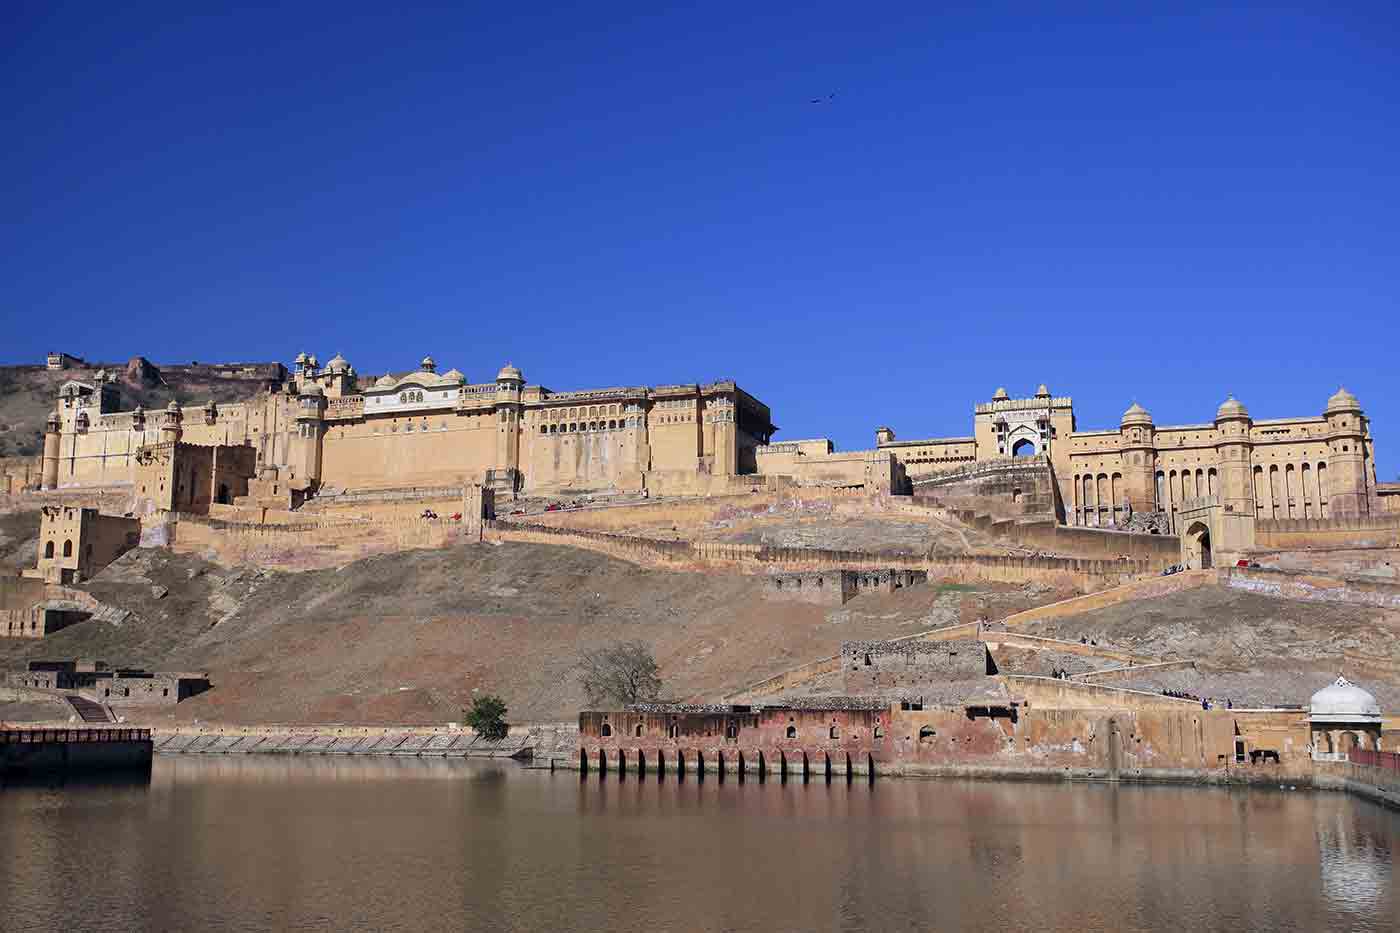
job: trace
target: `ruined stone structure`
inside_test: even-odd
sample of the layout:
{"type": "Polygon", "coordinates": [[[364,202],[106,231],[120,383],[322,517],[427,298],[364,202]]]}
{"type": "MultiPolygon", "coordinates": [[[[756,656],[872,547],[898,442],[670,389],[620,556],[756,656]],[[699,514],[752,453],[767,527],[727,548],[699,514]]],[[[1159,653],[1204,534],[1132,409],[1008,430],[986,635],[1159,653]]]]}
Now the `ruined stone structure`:
{"type": "Polygon", "coordinates": [[[100,514],[97,509],[65,506],[43,506],[41,516],[36,576],[48,582],[68,584],[85,580],[139,543],[141,524],[138,519],[100,514]]]}
{"type": "Polygon", "coordinates": [[[86,365],[84,360],[71,354],[60,351],[52,351],[47,354],[46,361],[46,370],[55,371],[80,367],[86,365]]]}
{"type": "MultiPolygon", "coordinates": [[[[731,774],[801,780],[843,779],[855,774],[897,773],[1139,780],[1223,779],[1229,782],[1276,784],[1281,776],[1311,777],[1318,772],[1315,716],[1335,706],[1346,716],[1374,713],[1369,694],[1346,685],[1356,695],[1337,706],[1325,690],[1316,697],[1312,713],[1298,709],[1205,709],[1194,700],[1039,676],[1006,676],[1007,697],[940,705],[846,696],[809,698],[795,703],[732,705],[637,704],[618,710],[580,712],[577,765],[587,771],[675,775],[731,774]]],[[[1343,730],[1337,741],[1375,742],[1369,727],[1343,730]]]]}
{"type": "Polygon", "coordinates": [[[39,639],[91,616],[90,612],[65,600],[51,598],[50,589],[41,579],[21,578],[0,578],[0,637],[39,639]]]}
{"type": "Polygon", "coordinates": [[[2,682],[12,687],[75,692],[84,697],[111,706],[136,705],[172,705],[208,690],[210,685],[207,673],[165,672],[150,672],[137,668],[115,668],[103,661],[79,660],[59,661],[30,661],[25,670],[6,672],[2,682]]]}
{"type": "Polygon", "coordinates": [[[976,639],[959,639],[933,642],[913,640],[895,641],[855,641],[842,643],[844,688],[847,694],[882,696],[918,696],[925,688],[950,681],[981,678],[996,671],[984,642],[976,639]]]}
{"type": "Polygon", "coordinates": [[[841,605],[858,595],[867,592],[891,593],[898,589],[927,582],[927,571],[908,569],[843,570],[775,573],[765,579],[764,594],[766,598],[826,605],[841,605]]]}

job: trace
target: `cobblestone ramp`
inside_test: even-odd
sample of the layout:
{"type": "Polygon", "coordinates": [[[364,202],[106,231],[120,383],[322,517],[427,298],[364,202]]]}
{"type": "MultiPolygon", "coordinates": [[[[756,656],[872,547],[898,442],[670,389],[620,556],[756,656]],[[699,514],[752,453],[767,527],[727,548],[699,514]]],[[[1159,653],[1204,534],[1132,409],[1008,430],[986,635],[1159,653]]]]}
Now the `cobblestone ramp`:
{"type": "Polygon", "coordinates": [[[357,749],[357,753],[372,754],[389,754],[407,738],[409,733],[390,733],[380,737],[370,745],[357,749]]]}
{"type": "Polygon", "coordinates": [[[302,749],[302,753],[307,754],[325,754],[334,744],[337,740],[337,736],[325,735],[317,735],[302,749]]]}
{"type": "Polygon", "coordinates": [[[443,756],[457,737],[451,733],[433,734],[421,750],[421,755],[434,757],[443,756]]]}
{"type": "Polygon", "coordinates": [[[280,739],[276,744],[264,750],[282,753],[297,753],[308,744],[314,737],[313,735],[301,734],[293,734],[280,739]]]}
{"type": "Polygon", "coordinates": [[[200,750],[207,754],[227,754],[229,750],[243,740],[243,736],[218,736],[215,741],[206,746],[202,747],[200,750]]]}
{"type": "Polygon", "coordinates": [[[185,751],[190,744],[200,737],[181,734],[176,734],[168,737],[157,749],[163,753],[180,753],[185,751]]]}
{"type": "Polygon", "coordinates": [[[368,742],[367,736],[344,736],[338,738],[325,750],[324,754],[339,755],[349,755],[359,746],[368,742]]]}
{"type": "Polygon", "coordinates": [[[476,739],[475,734],[462,734],[454,737],[444,754],[447,757],[465,757],[476,739]]]}
{"type": "Polygon", "coordinates": [[[417,756],[433,736],[425,734],[413,734],[408,737],[389,754],[396,756],[417,756]]]}

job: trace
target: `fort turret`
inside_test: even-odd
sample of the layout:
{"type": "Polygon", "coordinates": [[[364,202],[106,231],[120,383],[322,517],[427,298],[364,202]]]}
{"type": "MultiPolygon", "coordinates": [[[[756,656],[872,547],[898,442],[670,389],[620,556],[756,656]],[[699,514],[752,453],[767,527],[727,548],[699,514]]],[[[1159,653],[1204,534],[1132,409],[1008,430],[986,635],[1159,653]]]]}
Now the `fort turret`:
{"type": "Polygon", "coordinates": [[[326,398],[324,390],[318,385],[312,384],[304,387],[298,394],[297,415],[298,432],[294,439],[292,463],[295,477],[292,483],[293,488],[304,490],[314,489],[320,483],[323,440],[325,430],[326,398]]]}
{"type": "Polygon", "coordinates": [[[1329,433],[1328,445],[1327,490],[1330,514],[1336,516],[1353,516],[1369,514],[1369,485],[1367,473],[1366,430],[1364,413],[1357,398],[1343,387],[1339,387],[1338,391],[1329,398],[1324,413],[1329,433]]]}
{"type": "Polygon", "coordinates": [[[498,422],[496,460],[496,468],[488,473],[497,492],[508,494],[513,498],[520,487],[520,437],[522,426],[521,394],[525,383],[522,371],[508,362],[496,375],[496,386],[495,415],[498,422]]]}
{"type": "Polygon", "coordinates": [[[183,433],[182,424],[183,416],[180,407],[173,399],[167,406],[163,414],[160,432],[160,443],[174,445],[180,441],[183,433]]]}
{"type": "MultiPolygon", "coordinates": [[[[1155,449],[1155,428],[1151,414],[1135,400],[1120,418],[1120,447],[1124,486],[1120,494],[1129,507],[1126,514],[1118,513],[1117,519],[1124,520],[1133,513],[1149,513],[1158,509],[1154,479],[1155,449]]],[[[1113,502],[1114,509],[1122,507],[1124,502],[1113,502]]]]}
{"type": "Polygon", "coordinates": [[[61,419],[57,410],[50,413],[45,425],[41,484],[43,490],[52,490],[57,488],[59,467],[61,436],[61,419]]]}
{"type": "Polygon", "coordinates": [[[356,388],[356,375],[354,369],[343,355],[338,352],[327,363],[325,376],[327,395],[331,398],[341,398],[353,394],[356,388]]]}
{"type": "Polygon", "coordinates": [[[1231,395],[1219,406],[1215,418],[1218,439],[1216,444],[1219,480],[1217,490],[1224,512],[1253,516],[1256,512],[1251,471],[1251,418],[1245,406],[1231,395]]]}

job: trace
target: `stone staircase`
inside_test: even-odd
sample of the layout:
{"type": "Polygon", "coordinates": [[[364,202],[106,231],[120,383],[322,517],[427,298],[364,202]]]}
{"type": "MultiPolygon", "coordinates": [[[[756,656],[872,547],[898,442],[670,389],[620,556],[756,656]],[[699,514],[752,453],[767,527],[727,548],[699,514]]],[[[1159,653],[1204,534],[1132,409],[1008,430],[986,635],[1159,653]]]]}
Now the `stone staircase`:
{"type": "Polygon", "coordinates": [[[81,720],[86,723],[109,723],[117,720],[108,707],[89,699],[76,695],[66,695],[65,699],[73,708],[81,720]]]}

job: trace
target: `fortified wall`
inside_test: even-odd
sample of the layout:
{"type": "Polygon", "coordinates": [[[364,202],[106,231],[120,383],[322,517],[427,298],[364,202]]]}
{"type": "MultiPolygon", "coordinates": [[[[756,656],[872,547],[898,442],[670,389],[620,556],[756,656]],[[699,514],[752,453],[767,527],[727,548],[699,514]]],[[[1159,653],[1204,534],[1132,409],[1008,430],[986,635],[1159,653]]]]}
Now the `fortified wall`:
{"type": "Polygon", "coordinates": [[[507,364],[490,382],[471,383],[456,369],[441,374],[430,356],[414,372],[361,381],[352,366],[338,354],[322,368],[313,355],[301,354],[289,380],[245,403],[168,408],[158,419],[139,409],[120,412],[118,392],[104,371],[92,382],[65,382],[46,437],[42,481],[44,489],[133,484],[140,450],[176,440],[203,447],[252,447],[257,471],[276,470],[284,486],[299,491],[484,483],[503,494],[559,489],[623,491],[647,489],[649,478],[661,487],[705,495],[729,490],[740,475],[756,475],[755,448],[767,443],[775,430],[767,407],[732,382],[558,392],[526,382],[520,370],[507,364]]]}

